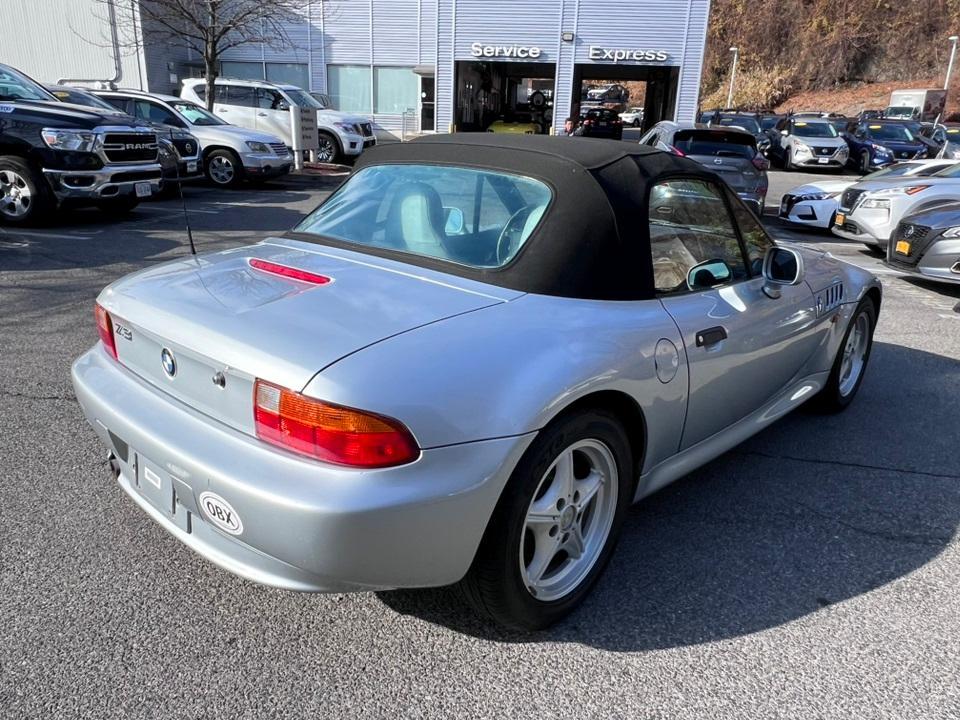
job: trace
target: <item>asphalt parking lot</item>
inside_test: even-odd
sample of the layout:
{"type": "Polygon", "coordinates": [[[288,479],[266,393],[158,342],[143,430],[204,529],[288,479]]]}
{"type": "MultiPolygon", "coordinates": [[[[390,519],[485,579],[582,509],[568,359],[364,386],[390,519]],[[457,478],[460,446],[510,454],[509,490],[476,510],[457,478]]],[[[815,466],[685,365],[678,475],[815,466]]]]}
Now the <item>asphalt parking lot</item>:
{"type": "MultiPolygon", "coordinates": [[[[960,289],[902,279],[865,248],[819,232],[790,230],[770,217],[768,226],[777,237],[819,247],[883,275],[885,298],[869,370],[856,402],[842,415],[823,417],[800,411],[632,509],[612,564],[585,605],[561,625],[537,635],[512,635],[479,623],[449,589],[357,595],[303,595],[257,586],[219,570],[178,543],[137,509],[108,475],[104,450],[81,416],[68,378],[70,363],[96,340],[92,304],[101,287],[128,272],[188,253],[182,213],[176,201],[145,203],[127,219],[113,222],[93,211],[77,211],[37,230],[0,229],[0,715],[5,718],[524,717],[936,718],[960,716],[960,542],[960,422],[960,289]]],[[[320,179],[292,179],[232,193],[199,187],[186,190],[196,244],[201,251],[235,247],[290,228],[334,186],[320,179]]],[[[807,177],[773,173],[769,203],[807,177]]]]}

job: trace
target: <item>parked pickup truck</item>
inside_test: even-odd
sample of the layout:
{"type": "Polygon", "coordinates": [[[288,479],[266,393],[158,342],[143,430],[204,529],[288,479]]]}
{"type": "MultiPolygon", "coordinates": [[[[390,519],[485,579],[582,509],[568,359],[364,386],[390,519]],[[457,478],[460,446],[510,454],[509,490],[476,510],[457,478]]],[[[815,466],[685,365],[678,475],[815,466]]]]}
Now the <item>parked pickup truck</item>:
{"type": "Polygon", "coordinates": [[[0,63],[0,223],[28,224],[48,216],[52,210],[68,205],[94,205],[107,212],[122,213],[133,209],[142,199],[159,192],[162,174],[157,135],[153,129],[138,126],[133,117],[61,102],[39,84],[13,68],[0,63]]]}

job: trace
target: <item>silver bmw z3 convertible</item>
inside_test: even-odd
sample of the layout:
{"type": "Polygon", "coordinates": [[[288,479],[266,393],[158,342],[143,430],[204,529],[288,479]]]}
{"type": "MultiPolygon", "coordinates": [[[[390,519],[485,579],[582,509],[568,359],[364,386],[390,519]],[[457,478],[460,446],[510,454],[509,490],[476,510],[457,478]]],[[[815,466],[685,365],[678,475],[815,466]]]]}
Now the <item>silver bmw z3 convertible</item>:
{"type": "Polygon", "coordinates": [[[146,514],[203,557],[247,579],[293,590],[339,592],[455,584],[479,613],[510,628],[537,629],[556,621],[583,600],[611,557],[629,505],[718,456],[805,402],[835,412],[850,404],[864,378],[882,293],[876,277],[820,251],[777,244],[718,176],[690,160],[637,145],[592,139],[479,134],[432,137],[366,151],[348,180],[290,233],[252,245],[160,264],[117,281],[101,292],[94,310],[101,341],[75,362],[72,372],[77,397],[90,424],[108,448],[119,485],[146,514]]]}

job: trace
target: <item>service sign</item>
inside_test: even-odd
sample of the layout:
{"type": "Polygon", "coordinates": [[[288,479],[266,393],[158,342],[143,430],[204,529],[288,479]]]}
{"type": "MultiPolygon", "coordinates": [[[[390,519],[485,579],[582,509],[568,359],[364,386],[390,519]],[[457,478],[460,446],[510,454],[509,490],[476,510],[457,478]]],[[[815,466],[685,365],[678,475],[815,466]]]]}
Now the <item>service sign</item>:
{"type": "Polygon", "coordinates": [[[291,116],[291,135],[295,151],[319,149],[319,139],[317,117],[317,111],[313,108],[297,106],[291,106],[290,110],[291,116]]]}
{"type": "Polygon", "coordinates": [[[615,48],[607,48],[596,46],[589,46],[589,58],[594,61],[619,63],[624,61],[639,62],[663,62],[668,60],[670,56],[667,52],[660,50],[650,50],[615,48]]]}
{"type": "Polygon", "coordinates": [[[535,59],[541,57],[542,51],[538,46],[509,45],[486,45],[476,42],[471,44],[471,55],[474,57],[521,59],[535,59]]]}

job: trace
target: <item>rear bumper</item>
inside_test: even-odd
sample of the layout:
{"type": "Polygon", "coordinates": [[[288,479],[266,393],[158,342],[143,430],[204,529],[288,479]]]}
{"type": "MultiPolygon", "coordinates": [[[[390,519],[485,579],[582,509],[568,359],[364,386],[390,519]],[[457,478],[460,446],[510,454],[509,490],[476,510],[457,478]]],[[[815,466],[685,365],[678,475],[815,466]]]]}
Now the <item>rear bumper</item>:
{"type": "Polygon", "coordinates": [[[396,468],[371,471],[344,469],[302,459],[219,424],[148,385],[111,358],[98,344],[74,363],[71,376],[80,406],[95,432],[118,458],[119,484],[147,514],[185,544],[220,567],[253,581],[293,590],[330,592],[444,585],[458,581],[468,569],[504,484],[534,434],[425,450],[416,462],[396,468]],[[230,535],[208,521],[199,496],[211,491],[231,505],[242,522],[240,535],[230,535]],[[145,467],[162,478],[163,492],[144,483],[145,467]]]}
{"type": "Polygon", "coordinates": [[[51,188],[58,200],[84,200],[93,201],[130,195],[135,193],[135,185],[140,182],[150,182],[152,194],[159,191],[162,178],[162,169],[158,163],[131,165],[107,166],[94,170],[72,170],[44,169],[43,172],[51,188]]]}

